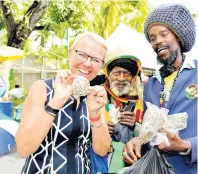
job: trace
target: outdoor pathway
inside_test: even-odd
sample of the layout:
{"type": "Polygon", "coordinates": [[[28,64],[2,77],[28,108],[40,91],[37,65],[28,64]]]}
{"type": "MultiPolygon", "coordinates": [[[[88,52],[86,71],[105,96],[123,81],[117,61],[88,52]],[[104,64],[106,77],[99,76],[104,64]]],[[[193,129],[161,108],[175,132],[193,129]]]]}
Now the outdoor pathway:
{"type": "Polygon", "coordinates": [[[13,149],[12,151],[2,157],[0,157],[0,174],[20,174],[22,168],[25,162],[25,159],[20,157],[19,155],[16,151],[16,149],[13,149]]]}

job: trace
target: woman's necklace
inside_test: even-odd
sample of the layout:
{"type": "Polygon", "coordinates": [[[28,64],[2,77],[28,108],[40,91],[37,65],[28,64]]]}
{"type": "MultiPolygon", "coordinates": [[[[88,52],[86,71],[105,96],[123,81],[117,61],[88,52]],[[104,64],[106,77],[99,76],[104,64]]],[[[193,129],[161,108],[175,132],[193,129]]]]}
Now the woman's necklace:
{"type": "Polygon", "coordinates": [[[167,104],[168,101],[164,99],[167,98],[168,98],[169,101],[170,96],[171,93],[175,85],[177,79],[180,73],[180,70],[183,64],[185,57],[185,55],[183,55],[182,58],[182,62],[180,66],[178,68],[177,74],[173,81],[173,83],[172,87],[168,93],[169,93],[168,97],[167,97],[167,93],[163,90],[165,90],[165,82],[163,77],[161,80],[161,84],[160,99],[160,107],[163,107],[164,102],[166,102],[167,104]]]}

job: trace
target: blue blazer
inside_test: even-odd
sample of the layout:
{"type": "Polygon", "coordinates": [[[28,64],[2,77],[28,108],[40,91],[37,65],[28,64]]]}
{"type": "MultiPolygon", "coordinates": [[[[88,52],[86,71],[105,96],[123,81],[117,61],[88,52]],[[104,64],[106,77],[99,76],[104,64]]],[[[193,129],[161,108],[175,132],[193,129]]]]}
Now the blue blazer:
{"type": "MultiPolygon", "coordinates": [[[[196,67],[191,69],[185,68],[183,69],[180,74],[177,80],[173,90],[170,97],[167,108],[169,109],[169,115],[177,113],[187,112],[188,114],[187,128],[183,129],[184,130],[179,131],[179,136],[183,139],[190,141],[190,142],[192,146],[192,151],[190,155],[184,156],[174,153],[164,153],[167,158],[168,161],[172,164],[175,169],[177,174],[197,174],[197,116],[198,118],[197,110],[198,112],[197,105],[197,98],[195,99],[187,99],[185,96],[185,90],[188,86],[193,84],[197,84],[197,68],[198,62],[194,60],[195,66],[196,67]]],[[[156,105],[158,106],[161,104],[159,103],[160,97],[161,85],[159,81],[156,77],[151,77],[145,85],[144,92],[144,101],[146,101],[156,105]]]]}

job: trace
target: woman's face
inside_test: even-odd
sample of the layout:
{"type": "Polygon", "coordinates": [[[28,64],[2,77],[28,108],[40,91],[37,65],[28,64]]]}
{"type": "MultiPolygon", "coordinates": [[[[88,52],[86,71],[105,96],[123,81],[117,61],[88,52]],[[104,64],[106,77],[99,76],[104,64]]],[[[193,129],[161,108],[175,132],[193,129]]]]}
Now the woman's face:
{"type": "Polygon", "coordinates": [[[89,36],[85,36],[69,51],[69,63],[72,74],[83,76],[87,78],[90,81],[95,78],[100,70],[101,70],[103,66],[106,53],[106,50],[103,45],[102,45],[95,40],[91,37],[89,36]]]}

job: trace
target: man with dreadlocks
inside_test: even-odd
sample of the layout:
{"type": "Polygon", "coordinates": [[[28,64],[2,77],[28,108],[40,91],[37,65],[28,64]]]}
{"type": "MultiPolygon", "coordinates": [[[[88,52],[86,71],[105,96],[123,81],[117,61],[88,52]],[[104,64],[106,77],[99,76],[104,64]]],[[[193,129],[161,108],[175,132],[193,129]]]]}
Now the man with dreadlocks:
{"type": "Polygon", "coordinates": [[[135,122],[141,122],[142,118],[143,105],[142,100],[143,91],[140,77],[141,67],[141,62],[135,57],[131,55],[123,55],[119,54],[122,56],[117,56],[109,59],[104,66],[104,70],[107,80],[103,85],[108,93],[108,102],[106,105],[106,117],[108,122],[108,126],[109,132],[112,138],[112,149],[114,154],[109,153],[109,161],[110,165],[109,170],[110,173],[117,173],[125,165],[123,160],[123,166],[119,163],[117,157],[119,156],[114,156],[115,153],[120,155],[122,160],[122,153],[125,142],[126,143],[138,132],[134,130],[135,126],[135,122]]]}
{"type": "MultiPolygon", "coordinates": [[[[186,112],[188,114],[187,127],[179,132],[178,134],[169,130],[162,130],[162,132],[166,133],[168,139],[170,143],[170,147],[164,142],[158,145],[158,147],[164,154],[169,162],[175,169],[176,173],[183,174],[193,174],[197,173],[197,108],[197,91],[193,96],[188,94],[188,88],[194,86],[197,90],[197,61],[188,58],[184,53],[190,51],[195,42],[196,34],[195,21],[187,8],[179,4],[164,4],[153,10],[147,17],[144,27],[144,32],[146,37],[157,54],[157,59],[162,65],[155,77],[152,77],[146,84],[144,90],[144,101],[147,101],[160,107],[164,107],[169,109],[169,115],[173,114],[186,112]]],[[[133,138],[126,146],[124,150],[124,160],[129,163],[135,163],[140,156],[140,152],[141,146],[138,138],[133,138]]]]}

